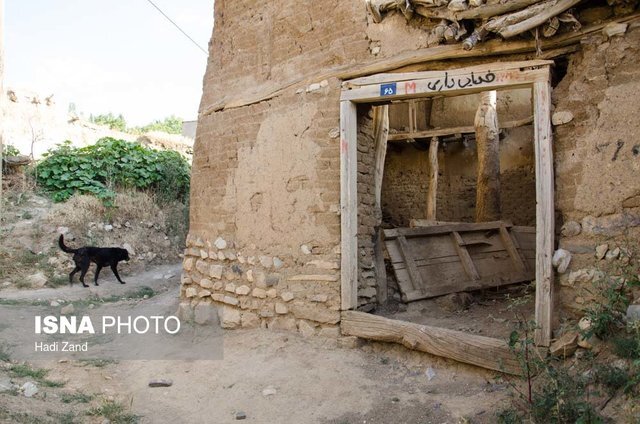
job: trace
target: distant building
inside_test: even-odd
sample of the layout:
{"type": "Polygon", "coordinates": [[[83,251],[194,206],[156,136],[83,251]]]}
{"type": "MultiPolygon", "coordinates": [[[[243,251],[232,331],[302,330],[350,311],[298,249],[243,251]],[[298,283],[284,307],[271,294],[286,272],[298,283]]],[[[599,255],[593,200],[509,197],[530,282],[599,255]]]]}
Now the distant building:
{"type": "Polygon", "coordinates": [[[182,135],[189,138],[194,139],[195,139],[196,134],[197,120],[192,120],[194,121],[183,121],[182,126],[182,135]]]}

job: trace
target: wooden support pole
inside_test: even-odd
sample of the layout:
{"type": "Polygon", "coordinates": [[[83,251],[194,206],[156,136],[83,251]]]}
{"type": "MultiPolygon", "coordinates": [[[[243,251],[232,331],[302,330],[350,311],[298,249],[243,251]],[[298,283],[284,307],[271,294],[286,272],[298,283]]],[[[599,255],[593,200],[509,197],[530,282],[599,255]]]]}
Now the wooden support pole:
{"type": "Polygon", "coordinates": [[[429,161],[429,176],[426,212],[426,219],[436,221],[436,206],[438,178],[438,154],[439,140],[437,136],[434,136],[431,140],[429,147],[429,151],[428,155],[429,161]]]}
{"type": "MultiPolygon", "coordinates": [[[[374,175],[375,203],[375,209],[376,219],[380,225],[382,219],[381,202],[381,195],[387,146],[389,127],[389,118],[388,105],[373,107],[374,117],[375,160],[374,175]]],[[[381,229],[378,229],[376,240],[374,244],[375,266],[377,285],[377,291],[376,295],[378,303],[381,304],[386,303],[388,295],[386,270],[384,261],[383,238],[381,229]]]]}
{"type": "Polygon", "coordinates": [[[538,327],[535,333],[535,344],[541,346],[549,346],[551,338],[554,306],[553,297],[553,287],[554,273],[552,265],[552,257],[554,249],[554,233],[555,219],[554,196],[554,179],[551,124],[550,117],[551,97],[550,81],[542,81],[533,83],[535,145],[534,149],[536,168],[536,300],[535,320],[538,327]]]}
{"type": "Polygon", "coordinates": [[[459,331],[395,320],[356,311],[344,311],[341,317],[341,330],[343,335],[350,335],[372,340],[399,343],[410,349],[416,350],[494,370],[512,374],[520,374],[522,370],[516,356],[509,348],[506,341],[493,338],[470,334],[459,331]]]}
{"type": "Polygon", "coordinates": [[[357,244],[357,112],[356,105],[349,101],[341,101],[340,106],[340,156],[341,170],[340,174],[341,196],[341,303],[342,309],[354,309],[357,305],[358,268],[357,244]]]}
{"type": "Polygon", "coordinates": [[[478,164],[477,169],[476,212],[476,222],[495,221],[501,218],[500,203],[500,169],[499,146],[499,131],[496,107],[497,95],[496,91],[481,92],[481,101],[476,114],[474,124],[476,131],[476,140],[478,164]]]}
{"type": "Polygon", "coordinates": [[[3,206],[4,197],[3,196],[3,174],[4,140],[4,107],[6,95],[4,89],[4,0],[0,0],[0,220],[2,219],[4,211],[3,206]]]}

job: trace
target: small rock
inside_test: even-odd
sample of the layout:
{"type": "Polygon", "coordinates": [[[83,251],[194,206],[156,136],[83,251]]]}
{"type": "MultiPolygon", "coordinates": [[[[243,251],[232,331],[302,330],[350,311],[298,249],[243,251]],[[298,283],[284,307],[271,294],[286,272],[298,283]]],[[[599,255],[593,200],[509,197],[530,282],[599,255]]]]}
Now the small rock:
{"type": "Polygon", "coordinates": [[[262,390],[262,395],[265,397],[272,396],[278,393],[274,386],[267,386],[266,388],[262,390]]]}
{"type": "Polygon", "coordinates": [[[568,123],[572,121],[574,117],[571,111],[557,111],[553,113],[552,118],[552,124],[555,126],[562,125],[568,123]]]}
{"type": "Polygon", "coordinates": [[[565,273],[570,263],[572,256],[570,252],[564,249],[557,249],[554,253],[552,260],[552,264],[557,270],[559,274],[565,273]]]}
{"type": "Polygon", "coordinates": [[[131,228],[132,225],[131,224],[129,221],[126,221],[124,224],[125,227],[127,228],[131,228]]]}
{"type": "Polygon", "coordinates": [[[32,287],[37,287],[39,288],[44,287],[47,282],[47,278],[42,271],[29,276],[25,279],[30,283],[32,287]]]}
{"type": "Polygon", "coordinates": [[[237,288],[236,287],[235,293],[239,295],[248,295],[251,291],[250,287],[246,286],[248,285],[243,285],[237,288]]]}
{"type": "Polygon", "coordinates": [[[88,305],[88,309],[94,309],[95,307],[96,306],[92,303],[88,305]]]}
{"type": "Polygon", "coordinates": [[[226,248],[227,246],[227,242],[223,239],[220,237],[218,237],[215,241],[214,243],[215,247],[221,250],[226,248]]]}
{"type": "Polygon", "coordinates": [[[301,251],[303,254],[308,255],[312,253],[312,251],[310,247],[306,245],[301,245],[301,251]]]}
{"type": "Polygon", "coordinates": [[[246,413],[242,411],[238,411],[237,413],[236,411],[235,418],[237,420],[243,420],[247,418],[246,413]]]}
{"type": "Polygon", "coordinates": [[[271,257],[267,256],[260,256],[259,259],[259,261],[262,266],[266,268],[270,268],[273,264],[273,260],[271,257]]]}
{"type": "Polygon", "coordinates": [[[61,308],[60,313],[63,315],[68,315],[73,314],[75,309],[74,308],[73,304],[69,304],[61,308]]]}
{"type": "Polygon", "coordinates": [[[627,309],[626,316],[628,322],[633,322],[640,321],[640,304],[631,304],[633,305],[629,305],[627,309]]]}
{"type": "Polygon", "coordinates": [[[430,367],[429,366],[425,372],[426,377],[427,376],[428,381],[434,380],[432,379],[436,377],[436,373],[434,369],[430,367]]]}
{"type": "Polygon", "coordinates": [[[620,255],[620,249],[616,247],[616,248],[613,249],[608,251],[605,256],[606,261],[607,260],[611,260],[618,259],[618,258],[620,255]]]}
{"type": "Polygon", "coordinates": [[[294,298],[294,294],[291,292],[285,292],[281,294],[281,297],[284,302],[288,302],[292,300],[294,298]]]}
{"type": "Polygon", "coordinates": [[[602,33],[608,38],[618,35],[622,35],[626,32],[628,25],[627,23],[621,23],[613,22],[608,24],[602,29],[602,33]]]}
{"type": "Polygon", "coordinates": [[[595,250],[595,256],[598,260],[602,260],[605,256],[608,250],[608,244],[603,244],[598,246],[597,246],[595,250]]]}
{"type": "Polygon", "coordinates": [[[274,257],[273,260],[273,265],[275,269],[278,269],[282,267],[284,263],[283,262],[282,260],[277,257],[274,257]]]}
{"type": "Polygon", "coordinates": [[[0,378],[0,393],[11,390],[15,387],[14,386],[11,382],[11,380],[7,377],[3,378],[0,378]]]}
{"type": "Polygon", "coordinates": [[[288,313],[288,309],[286,305],[282,303],[276,303],[275,306],[275,310],[277,314],[286,314],[288,313]]]}
{"type": "Polygon", "coordinates": [[[173,382],[171,379],[156,379],[149,381],[148,386],[151,387],[168,387],[172,386],[173,382]]]}
{"type": "Polygon", "coordinates": [[[570,237],[575,236],[580,234],[582,229],[581,224],[575,221],[567,221],[562,227],[561,231],[561,235],[565,236],[566,237],[570,237]]]}
{"type": "Polygon", "coordinates": [[[61,226],[57,228],[56,231],[58,234],[67,235],[67,234],[70,230],[69,228],[64,226],[61,226]]]}
{"type": "Polygon", "coordinates": [[[227,283],[225,287],[225,291],[232,293],[235,293],[236,289],[236,285],[233,283],[227,283]]]}
{"type": "Polygon", "coordinates": [[[550,347],[550,351],[551,355],[556,356],[567,358],[574,354],[577,349],[578,345],[578,340],[579,336],[577,332],[570,332],[565,334],[557,340],[552,343],[550,347]]]}
{"type": "Polygon", "coordinates": [[[38,393],[38,387],[32,382],[25,382],[21,388],[22,392],[24,396],[29,398],[33,396],[38,393]]]}
{"type": "Polygon", "coordinates": [[[105,224],[107,225],[103,225],[105,226],[103,227],[106,232],[110,232],[112,231],[114,227],[110,224],[105,224]]]}
{"type": "Polygon", "coordinates": [[[60,306],[60,302],[59,304],[58,302],[54,300],[55,301],[51,301],[50,306],[55,307],[60,306]]]}

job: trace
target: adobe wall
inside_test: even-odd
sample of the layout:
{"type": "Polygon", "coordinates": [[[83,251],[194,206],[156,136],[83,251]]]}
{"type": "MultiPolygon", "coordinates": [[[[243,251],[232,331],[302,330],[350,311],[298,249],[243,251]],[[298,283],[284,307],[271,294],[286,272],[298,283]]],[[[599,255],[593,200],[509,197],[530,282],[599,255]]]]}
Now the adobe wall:
{"type": "Polygon", "coordinates": [[[629,261],[625,254],[625,247],[639,255],[638,242],[640,235],[640,132],[637,95],[640,91],[640,70],[637,65],[640,54],[640,28],[631,28],[626,34],[606,40],[601,34],[583,41],[582,51],[571,56],[568,72],[553,92],[552,99],[556,113],[568,112],[574,117],[569,123],[554,126],[554,157],[557,219],[556,224],[559,246],[571,252],[573,257],[568,271],[558,277],[561,306],[577,311],[589,304],[590,294],[584,289],[591,287],[603,272],[615,275],[623,275],[629,261]],[[595,252],[600,245],[600,254],[595,252]]]}
{"type": "MultiPolygon", "coordinates": [[[[382,200],[383,216],[387,225],[408,227],[410,219],[425,218],[427,198],[429,165],[427,147],[405,142],[393,142],[387,153],[384,175],[382,200]]],[[[517,225],[535,225],[535,176],[533,144],[533,126],[526,126],[503,130],[500,142],[501,186],[501,204],[502,218],[517,225]]],[[[475,213],[477,162],[476,146],[474,140],[464,143],[460,141],[440,143],[438,159],[439,171],[437,201],[437,220],[475,222],[475,213]]],[[[472,126],[480,95],[466,95],[457,97],[435,99],[428,120],[432,126],[439,128],[448,127],[472,126]]],[[[532,115],[530,89],[499,91],[497,107],[500,122],[524,119],[532,115]]]]}
{"type": "Polygon", "coordinates": [[[195,142],[191,194],[190,232],[185,253],[181,293],[183,314],[195,314],[195,320],[206,320],[208,305],[219,306],[221,323],[224,328],[261,327],[299,331],[305,335],[319,334],[337,336],[340,316],[340,218],[339,214],[340,186],[339,101],[341,81],[335,79],[325,79],[291,87],[273,98],[245,106],[211,111],[210,106],[220,101],[228,102],[281,87],[291,81],[315,75],[321,69],[365,60],[370,54],[365,33],[367,21],[363,3],[331,2],[332,11],[328,14],[326,2],[296,2],[285,0],[268,2],[218,0],[215,4],[215,26],[195,142]]]}
{"type": "MultiPolygon", "coordinates": [[[[215,4],[215,27],[204,85],[194,152],[191,198],[190,232],[185,253],[181,292],[183,312],[205,322],[203,311],[218,306],[223,328],[262,327],[298,331],[306,335],[338,336],[340,315],[340,160],[339,115],[340,79],[325,77],[330,69],[369,63],[377,59],[426,46],[425,30],[396,14],[375,25],[368,20],[363,2],[217,0],[215,4]]],[[[604,44],[597,40],[583,45],[584,53],[574,54],[568,74],[554,93],[555,110],[571,110],[575,119],[555,129],[556,194],[559,230],[564,220],[583,224],[580,235],[559,237],[559,244],[573,252],[572,272],[595,266],[594,248],[601,238],[617,230],[621,222],[640,225],[637,141],[632,136],[639,130],[630,93],[638,92],[638,29],[604,44]],[[624,142],[618,151],[617,139],[624,142]]],[[[367,108],[359,110],[360,133],[358,150],[360,305],[373,304],[375,272],[371,272],[372,236],[378,217],[370,212],[371,192],[371,126],[367,108]]],[[[576,304],[577,282],[561,275],[560,284],[568,285],[561,298],[569,304],[576,304]]],[[[444,206],[452,195],[443,183],[439,199],[444,206]]],[[[531,184],[531,174],[519,178],[531,184]]],[[[393,152],[387,157],[390,164],[395,160],[393,152]]]]}

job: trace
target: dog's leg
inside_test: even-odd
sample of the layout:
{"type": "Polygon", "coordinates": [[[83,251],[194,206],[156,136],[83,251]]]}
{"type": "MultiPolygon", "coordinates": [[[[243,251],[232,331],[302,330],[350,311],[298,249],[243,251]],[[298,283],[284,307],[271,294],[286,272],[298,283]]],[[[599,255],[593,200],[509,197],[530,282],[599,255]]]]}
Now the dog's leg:
{"type": "Polygon", "coordinates": [[[127,284],[123,281],[122,281],[118,273],[117,268],[117,264],[112,264],[111,267],[111,269],[119,282],[122,284],[127,284]]]}
{"type": "Polygon", "coordinates": [[[80,264],[81,270],[80,280],[84,288],[85,287],[90,287],[84,282],[84,278],[89,268],[90,264],[90,258],[88,257],[83,257],[80,264]]]}
{"type": "Polygon", "coordinates": [[[100,265],[96,265],[96,268],[94,282],[95,286],[98,286],[98,277],[100,272],[102,268],[102,266],[100,265]]]}
{"type": "Polygon", "coordinates": [[[74,274],[78,272],[81,269],[77,264],[74,269],[69,275],[69,282],[71,286],[73,281],[73,278],[74,274]]]}

